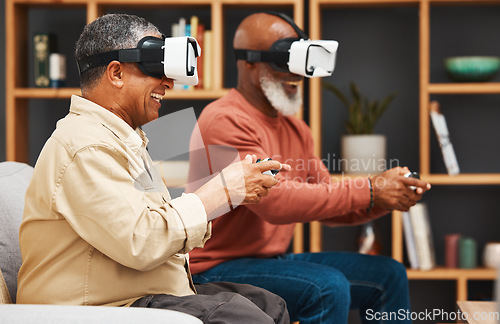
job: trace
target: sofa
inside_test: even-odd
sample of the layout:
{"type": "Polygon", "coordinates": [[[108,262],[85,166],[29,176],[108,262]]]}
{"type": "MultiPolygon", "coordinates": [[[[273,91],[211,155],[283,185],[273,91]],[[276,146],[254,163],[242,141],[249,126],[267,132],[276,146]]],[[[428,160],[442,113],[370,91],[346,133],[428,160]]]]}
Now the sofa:
{"type": "Polygon", "coordinates": [[[5,323],[113,323],[121,324],[136,323],[175,323],[198,324],[203,322],[193,316],[175,311],[158,309],[142,308],[88,306],[38,305],[21,305],[15,304],[17,291],[17,274],[21,265],[21,258],[18,235],[24,207],[24,196],[34,168],[26,164],[15,162],[0,162],[0,322],[5,323]]]}

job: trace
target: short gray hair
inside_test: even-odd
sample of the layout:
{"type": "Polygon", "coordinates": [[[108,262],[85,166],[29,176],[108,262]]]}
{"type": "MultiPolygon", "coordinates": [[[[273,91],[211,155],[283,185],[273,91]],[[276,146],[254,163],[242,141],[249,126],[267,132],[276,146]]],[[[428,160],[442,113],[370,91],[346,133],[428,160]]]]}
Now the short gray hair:
{"type": "MultiPolygon", "coordinates": [[[[76,44],[75,53],[75,58],[77,62],[85,57],[118,49],[135,48],[140,39],[147,35],[156,35],[160,37],[162,34],[157,27],[143,18],[134,15],[124,14],[107,14],[99,18],[85,26],[76,44]]],[[[102,76],[107,67],[98,67],[88,70],[80,75],[80,85],[82,90],[91,88],[96,85],[98,81],[102,76]]]]}

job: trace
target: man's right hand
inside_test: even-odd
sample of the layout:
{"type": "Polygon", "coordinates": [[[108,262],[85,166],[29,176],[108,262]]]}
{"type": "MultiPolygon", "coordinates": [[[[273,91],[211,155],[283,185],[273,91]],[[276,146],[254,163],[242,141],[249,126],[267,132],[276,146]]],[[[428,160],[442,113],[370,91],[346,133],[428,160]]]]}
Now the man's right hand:
{"type": "Polygon", "coordinates": [[[256,163],[257,157],[254,155],[248,155],[239,163],[233,164],[225,168],[222,172],[229,194],[234,205],[254,204],[259,203],[261,199],[269,194],[270,189],[279,182],[274,176],[262,174],[263,172],[274,169],[284,171],[292,170],[290,166],[273,160],[256,163]]]}
{"type": "Polygon", "coordinates": [[[282,171],[288,171],[292,168],[287,164],[282,164],[278,161],[273,160],[256,163],[257,159],[255,155],[247,155],[241,162],[237,162],[230,165],[223,169],[218,176],[210,180],[195,192],[201,200],[204,205],[209,221],[214,219],[226,213],[240,205],[258,203],[261,199],[269,194],[270,188],[276,185],[278,181],[274,176],[263,174],[263,172],[274,169],[282,171]]]}
{"type": "Polygon", "coordinates": [[[371,178],[374,198],[374,207],[391,210],[407,211],[422,198],[422,194],[431,188],[430,184],[419,179],[404,177],[404,174],[408,173],[409,169],[405,167],[396,167],[371,178]],[[417,188],[414,191],[411,187],[411,185],[417,188]]]}

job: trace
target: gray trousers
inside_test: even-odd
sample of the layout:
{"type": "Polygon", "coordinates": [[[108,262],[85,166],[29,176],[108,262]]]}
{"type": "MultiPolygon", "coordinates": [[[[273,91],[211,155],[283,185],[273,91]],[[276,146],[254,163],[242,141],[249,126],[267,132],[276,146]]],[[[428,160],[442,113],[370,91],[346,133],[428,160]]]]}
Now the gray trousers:
{"type": "Polygon", "coordinates": [[[143,297],[132,304],[131,307],[142,307],[166,309],[178,311],[192,315],[209,324],[214,323],[220,324],[225,323],[272,323],[289,324],[290,320],[285,301],[280,297],[264,289],[249,285],[224,282],[213,282],[211,283],[195,285],[197,291],[196,295],[183,296],[182,297],[164,294],[151,295],[143,297]]]}

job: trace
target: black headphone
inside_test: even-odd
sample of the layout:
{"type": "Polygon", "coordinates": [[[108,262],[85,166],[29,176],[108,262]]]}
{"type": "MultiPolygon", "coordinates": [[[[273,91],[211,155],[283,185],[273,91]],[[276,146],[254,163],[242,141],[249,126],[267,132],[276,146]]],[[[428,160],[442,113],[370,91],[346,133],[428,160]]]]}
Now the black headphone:
{"type": "Polygon", "coordinates": [[[233,49],[237,60],[244,60],[251,63],[256,62],[265,62],[270,64],[275,70],[283,72],[289,72],[288,65],[289,55],[288,50],[293,42],[303,39],[309,39],[305,32],[296,25],[292,18],[283,13],[268,11],[263,12],[264,13],[280,17],[282,19],[288,23],[295,31],[299,37],[288,38],[280,39],[273,43],[268,51],[241,49],[233,49]]]}

